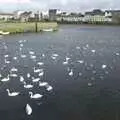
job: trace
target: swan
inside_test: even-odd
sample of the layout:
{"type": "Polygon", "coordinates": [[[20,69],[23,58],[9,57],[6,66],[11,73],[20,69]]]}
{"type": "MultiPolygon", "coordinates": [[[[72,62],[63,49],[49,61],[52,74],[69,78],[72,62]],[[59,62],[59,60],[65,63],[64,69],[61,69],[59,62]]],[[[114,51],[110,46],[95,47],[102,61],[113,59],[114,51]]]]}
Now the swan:
{"type": "Polygon", "coordinates": [[[10,80],[9,75],[9,73],[7,77],[2,79],[1,81],[4,82],[6,82],[10,80]]]}
{"type": "Polygon", "coordinates": [[[77,62],[81,64],[85,63],[84,62],[83,60],[78,60],[77,62]]]}
{"type": "Polygon", "coordinates": [[[22,54],[21,57],[22,58],[26,58],[26,55],[22,54]]]}
{"type": "Polygon", "coordinates": [[[40,77],[44,75],[44,71],[42,70],[39,74],[38,76],[40,77]]]}
{"type": "Polygon", "coordinates": [[[8,58],[10,56],[8,55],[4,55],[5,58],[8,58]]]}
{"type": "Polygon", "coordinates": [[[25,109],[27,114],[27,115],[31,115],[32,113],[32,109],[30,105],[28,104],[27,104],[25,109]]]}
{"type": "Polygon", "coordinates": [[[25,81],[24,84],[24,88],[31,89],[29,88],[33,88],[33,85],[29,84],[27,85],[25,81]]]}
{"type": "Polygon", "coordinates": [[[39,86],[42,87],[47,86],[49,84],[46,82],[39,82],[39,86]]]}
{"type": "Polygon", "coordinates": [[[66,61],[63,62],[63,65],[67,65],[69,60],[71,59],[68,57],[66,57],[66,61]]]}
{"type": "Polygon", "coordinates": [[[36,56],[31,55],[30,58],[32,59],[36,59],[36,56]]]}
{"type": "Polygon", "coordinates": [[[45,64],[42,62],[39,62],[36,64],[41,66],[45,64]]]}
{"type": "Polygon", "coordinates": [[[41,69],[36,69],[34,66],[33,70],[34,68],[34,73],[42,72],[41,71],[41,69]]]}
{"type": "Polygon", "coordinates": [[[69,76],[73,76],[73,70],[71,69],[70,73],[69,71],[69,76]]]}
{"type": "Polygon", "coordinates": [[[24,77],[22,76],[20,76],[20,82],[23,82],[24,81],[24,77]]]}
{"type": "Polygon", "coordinates": [[[32,92],[29,92],[31,100],[32,99],[38,99],[43,97],[43,95],[39,94],[34,94],[34,96],[32,92]]]}
{"type": "Polygon", "coordinates": [[[29,52],[30,55],[34,55],[36,53],[32,51],[29,51],[29,52]]]}
{"type": "Polygon", "coordinates": [[[29,74],[31,73],[27,73],[27,78],[30,78],[31,75],[29,74]]]}
{"type": "Polygon", "coordinates": [[[13,60],[17,60],[17,57],[13,57],[13,60]]]}
{"type": "Polygon", "coordinates": [[[20,47],[23,47],[23,44],[21,42],[20,47]]]}
{"type": "Polygon", "coordinates": [[[47,84],[46,89],[47,91],[51,91],[53,88],[52,86],[48,85],[47,84]]]}
{"type": "Polygon", "coordinates": [[[102,65],[102,67],[104,70],[107,66],[108,65],[102,65]]]}
{"type": "Polygon", "coordinates": [[[16,96],[20,94],[20,92],[12,92],[11,94],[9,89],[6,89],[7,93],[8,91],[8,96],[16,96]]]}
{"type": "Polygon", "coordinates": [[[13,77],[17,77],[19,75],[11,73],[10,72],[10,76],[13,77]]]}
{"type": "Polygon", "coordinates": [[[40,78],[34,78],[33,76],[32,81],[32,82],[36,82],[40,81],[40,78]]]}
{"type": "Polygon", "coordinates": [[[18,69],[14,67],[9,71],[13,72],[17,72],[18,70],[18,69]]]}
{"type": "Polygon", "coordinates": [[[5,59],[5,63],[8,64],[11,62],[5,59]]]}

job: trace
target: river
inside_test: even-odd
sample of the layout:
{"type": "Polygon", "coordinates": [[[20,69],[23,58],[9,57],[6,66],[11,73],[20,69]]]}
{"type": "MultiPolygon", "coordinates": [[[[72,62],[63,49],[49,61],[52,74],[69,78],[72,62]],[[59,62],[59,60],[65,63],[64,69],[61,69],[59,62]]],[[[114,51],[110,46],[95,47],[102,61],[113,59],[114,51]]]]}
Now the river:
{"type": "Polygon", "coordinates": [[[61,25],[58,32],[48,32],[28,34],[23,34],[3,36],[0,37],[0,103],[0,119],[3,120],[119,120],[120,118],[120,27],[116,26],[95,26],[73,25],[61,25]],[[39,99],[34,99],[30,98],[29,92],[38,93],[44,96],[39,99]],[[32,111],[31,115],[27,114],[25,109],[28,103],[31,107],[32,111]],[[16,96],[9,96],[6,89],[10,89],[10,93],[15,92],[19,92],[20,94],[16,96]],[[35,72],[34,68],[42,71],[43,75],[40,76],[39,73],[35,72]],[[33,87],[29,89],[23,86],[29,84],[31,84],[33,87]],[[37,83],[32,81],[36,78],[41,78],[37,83]],[[48,85],[40,86],[41,82],[46,82],[48,85]],[[1,81],[8,76],[9,77],[9,81],[1,81]],[[20,77],[21,76],[25,79],[20,81],[20,77]],[[16,72],[13,68],[17,68],[16,72]],[[49,86],[52,89],[48,89],[49,86]],[[26,75],[30,74],[30,76],[26,75]]]}

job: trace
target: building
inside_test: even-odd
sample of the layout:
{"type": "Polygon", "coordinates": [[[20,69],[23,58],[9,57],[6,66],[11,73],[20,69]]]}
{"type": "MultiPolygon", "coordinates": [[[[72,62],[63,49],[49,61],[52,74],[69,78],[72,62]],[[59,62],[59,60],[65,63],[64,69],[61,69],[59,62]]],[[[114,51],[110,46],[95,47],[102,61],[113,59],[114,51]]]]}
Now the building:
{"type": "Polygon", "coordinates": [[[70,14],[66,13],[60,13],[62,14],[58,14],[56,19],[58,22],[62,22],[73,23],[82,23],[84,20],[84,16],[80,13],[68,13],[70,14]]]}
{"type": "Polygon", "coordinates": [[[84,16],[85,22],[90,23],[104,23],[102,24],[107,23],[111,23],[112,21],[112,20],[109,16],[108,18],[108,14],[110,17],[110,14],[108,13],[106,13],[98,9],[96,9],[90,12],[85,12],[85,18],[84,16]]]}
{"type": "Polygon", "coordinates": [[[107,10],[105,11],[105,15],[107,18],[111,18],[112,19],[112,23],[120,24],[120,10],[107,10]]]}
{"type": "Polygon", "coordinates": [[[57,14],[61,14],[61,11],[57,9],[49,9],[49,20],[52,21],[56,21],[56,18],[57,14]]]}
{"type": "Polygon", "coordinates": [[[14,19],[14,14],[10,13],[0,13],[0,20],[8,21],[14,19]]]}

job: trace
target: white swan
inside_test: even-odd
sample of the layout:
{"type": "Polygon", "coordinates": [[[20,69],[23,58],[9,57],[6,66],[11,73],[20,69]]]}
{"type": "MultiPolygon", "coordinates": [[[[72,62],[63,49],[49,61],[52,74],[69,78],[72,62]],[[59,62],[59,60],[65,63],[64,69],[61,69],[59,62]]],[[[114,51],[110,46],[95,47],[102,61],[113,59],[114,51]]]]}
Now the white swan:
{"type": "Polygon", "coordinates": [[[27,56],[23,54],[22,53],[21,58],[26,58],[27,56]]]}
{"type": "Polygon", "coordinates": [[[30,58],[32,59],[36,59],[36,56],[31,55],[30,58]]]}
{"type": "Polygon", "coordinates": [[[8,91],[8,96],[16,96],[20,94],[20,92],[12,92],[11,94],[9,89],[6,89],[7,93],[8,91]]]}
{"type": "Polygon", "coordinates": [[[9,63],[11,62],[5,59],[5,63],[7,64],[11,64],[9,63]]]}
{"type": "Polygon", "coordinates": [[[43,95],[39,94],[34,94],[34,96],[32,92],[29,92],[31,100],[32,99],[38,99],[43,97],[43,95]]]}
{"type": "Polygon", "coordinates": [[[39,86],[42,87],[47,86],[49,84],[46,82],[39,82],[39,86]]]}
{"type": "Polygon", "coordinates": [[[102,67],[102,69],[104,69],[108,66],[103,64],[102,67]]]}
{"type": "Polygon", "coordinates": [[[30,55],[34,55],[36,53],[32,51],[29,51],[29,52],[30,55]]]}
{"type": "Polygon", "coordinates": [[[73,76],[73,70],[71,69],[70,73],[69,71],[69,76],[73,76]]]}
{"type": "Polygon", "coordinates": [[[10,73],[10,76],[13,77],[18,77],[18,75],[13,73],[10,73]]]}
{"type": "Polygon", "coordinates": [[[25,109],[27,114],[27,115],[31,115],[32,113],[32,109],[30,105],[28,104],[27,104],[25,109]]]}
{"type": "Polygon", "coordinates": [[[9,73],[7,77],[2,79],[1,81],[4,82],[6,82],[10,80],[9,75],[9,73]]]}
{"type": "Polygon", "coordinates": [[[24,82],[24,88],[28,89],[33,88],[33,85],[29,84],[26,84],[26,82],[24,82]]]}
{"type": "Polygon", "coordinates": [[[22,76],[20,76],[20,82],[23,82],[24,81],[24,77],[22,76]]]}
{"type": "Polygon", "coordinates": [[[33,70],[34,68],[34,73],[42,72],[40,71],[43,69],[36,69],[34,66],[33,70]]]}
{"type": "Polygon", "coordinates": [[[43,70],[41,71],[40,72],[38,76],[40,77],[44,75],[44,71],[43,70]]]}
{"type": "Polygon", "coordinates": [[[18,70],[18,69],[14,67],[9,71],[13,72],[17,72],[18,70]]]}
{"type": "Polygon", "coordinates": [[[36,64],[41,66],[45,64],[42,62],[39,62],[36,64]]]}
{"type": "Polygon", "coordinates": [[[46,88],[47,91],[49,91],[53,90],[53,87],[49,85],[47,85],[46,88]]]}
{"type": "Polygon", "coordinates": [[[7,54],[3,56],[6,58],[8,58],[10,56],[7,54]]]}
{"type": "Polygon", "coordinates": [[[40,78],[36,78],[32,77],[32,82],[36,82],[40,81],[40,78]]]}
{"type": "Polygon", "coordinates": [[[18,58],[17,57],[13,57],[13,60],[17,60],[18,58]]]}
{"type": "Polygon", "coordinates": [[[31,73],[27,73],[27,78],[30,78],[31,75],[29,74],[31,73]]]}

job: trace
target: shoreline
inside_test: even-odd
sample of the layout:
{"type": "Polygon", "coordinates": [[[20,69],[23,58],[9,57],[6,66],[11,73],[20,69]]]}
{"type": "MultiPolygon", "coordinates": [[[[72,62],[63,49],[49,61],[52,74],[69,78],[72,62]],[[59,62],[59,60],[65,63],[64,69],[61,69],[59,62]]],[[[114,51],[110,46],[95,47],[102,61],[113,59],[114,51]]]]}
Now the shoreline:
{"type": "Polygon", "coordinates": [[[34,22],[29,22],[25,23],[0,23],[0,34],[5,35],[9,34],[13,34],[28,33],[35,33],[35,32],[37,33],[47,31],[45,32],[53,31],[53,32],[58,30],[58,26],[57,22],[36,22],[38,23],[34,22]]]}

